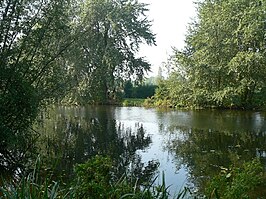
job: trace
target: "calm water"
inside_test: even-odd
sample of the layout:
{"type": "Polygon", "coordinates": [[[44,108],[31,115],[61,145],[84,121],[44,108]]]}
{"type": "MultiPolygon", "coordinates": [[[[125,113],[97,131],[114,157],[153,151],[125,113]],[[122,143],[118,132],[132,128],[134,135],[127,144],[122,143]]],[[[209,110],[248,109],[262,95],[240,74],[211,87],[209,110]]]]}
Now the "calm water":
{"type": "Polygon", "coordinates": [[[115,107],[98,106],[94,107],[55,107],[42,115],[43,122],[38,128],[42,136],[39,144],[41,151],[52,164],[55,159],[61,159],[58,163],[58,171],[63,171],[71,177],[74,164],[84,162],[92,156],[98,154],[106,154],[112,157],[116,162],[119,173],[130,172],[140,178],[153,178],[158,175],[157,183],[161,181],[163,171],[164,172],[167,185],[171,185],[170,188],[172,195],[185,186],[193,187],[196,191],[202,189],[206,180],[219,171],[221,166],[226,167],[237,161],[250,160],[255,157],[260,157],[266,166],[266,114],[262,112],[218,111],[205,110],[198,111],[149,109],[136,107],[115,107]]]}

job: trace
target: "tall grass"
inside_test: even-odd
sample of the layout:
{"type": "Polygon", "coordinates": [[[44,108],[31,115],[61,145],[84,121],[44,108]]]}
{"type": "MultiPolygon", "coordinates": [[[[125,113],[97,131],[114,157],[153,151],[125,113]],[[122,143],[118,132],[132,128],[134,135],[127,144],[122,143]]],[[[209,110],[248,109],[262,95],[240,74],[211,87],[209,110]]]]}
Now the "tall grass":
{"type": "Polygon", "coordinates": [[[3,185],[0,189],[0,198],[7,199],[54,199],[58,198],[62,199],[81,198],[100,198],[121,199],[125,198],[142,199],[167,199],[169,195],[168,191],[168,187],[166,187],[164,173],[163,176],[163,184],[154,186],[154,183],[157,178],[144,187],[141,187],[138,180],[129,176],[125,175],[115,182],[112,182],[110,173],[110,169],[112,168],[111,160],[108,158],[97,156],[83,164],[76,165],[75,170],[76,176],[73,180],[72,183],[67,186],[61,186],[63,183],[53,180],[53,175],[51,174],[44,176],[42,174],[40,157],[37,159],[33,170],[26,175],[22,176],[19,180],[3,180],[3,185]]]}
{"type": "Polygon", "coordinates": [[[157,185],[156,182],[159,176],[157,176],[150,182],[144,186],[139,184],[139,180],[126,175],[123,176],[115,182],[111,183],[106,175],[109,172],[110,160],[102,157],[95,157],[94,159],[83,164],[77,165],[75,169],[76,177],[69,186],[59,186],[64,183],[54,181],[52,174],[41,178],[40,159],[37,160],[33,171],[22,177],[19,181],[14,180],[10,181],[4,180],[4,184],[0,189],[0,198],[3,199],[70,199],[91,199],[89,198],[117,199],[170,199],[168,198],[181,199],[189,198],[190,192],[188,188],[185,188],[174,197],[169,194],[169,186],[166,185],[164,172],[162,175],[162,183],[157,185]]]}
{"type": "Polygon", "coordinates": [[[44,176],[41,175],[41,162],[40,157],[38,157],[35,163],[33,171],[32,171],[18,179],[15,178],[10,180],[3,179],[3,185],[0,189],[0,198],[7,199],[42,199],[71,198],[70,195],[70,190],[66,189],[63,189],[63,188],[59,186],[60,182],[53,181],[52,176],[53,178],[52,174],[51,174],[44,176]]]}
{"type": "Polygon", "coordinates": [[[112,166],[110,159],[100,156],[96,156],[86,163],[77,165],[75,168],[76,177],[74,178],[72,183],[67,186],[61,186],[64,184],[59,181],[53,181],[53,174],[43,176],[41,171],[40,158],[37,159],[33,171],[22,177],[18,180],[4,180],[3,185],[0,189],[0,198],[7,199],[70,199],[74,198],[79,199],[84,198],[88,199],[92,198],[117,199],[166,199],[170,198],[179,199],[192,198],[227,199],[250,198],[250,193],[255,190],[256,187],[262,183],[262,169],[259,161],[255,160],[247,163],[239,167],[235,167],[228,169],[228,172],[218,175],[212,179],[209,186],[206,190],[206,196],[202,197],[192,194],[189,188],[182,189],[179,193],[174,196],[170,196],[169,191],[169,186],[166,185],[164,172],[162,175],[162,183],[158,185],[155,185],[158,176],[144,186],[139,184],[139,180],[127,175],[123,176],[115,182],[110,179],[110,170],[112,166]]]}

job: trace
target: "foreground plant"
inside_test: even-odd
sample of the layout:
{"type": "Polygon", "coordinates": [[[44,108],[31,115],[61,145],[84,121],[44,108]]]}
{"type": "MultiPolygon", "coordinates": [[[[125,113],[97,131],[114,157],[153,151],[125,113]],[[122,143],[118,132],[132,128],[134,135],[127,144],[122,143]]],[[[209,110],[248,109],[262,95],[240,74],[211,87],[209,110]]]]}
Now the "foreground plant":
{"type": "Polygon", "coordinates": [[[126,175],[122,176],[120,179],[116,180],[113,179],[112,170],[113,165],[111,159],[107,157],[95,156],[90,160],[83,164],[80,164],[75,167],[75,171],[77,175],[74,191],[75,192],[74,197],[77,198],[114,198],[112,199],[121,198],[132,198],[136,199],[140,198],[145,199],[157,198],[164,199],[168,198],[169,194],[168,189],[170,187],[166,187],[164,175],[163,176],[163,181],[162,185],[154,186],[154,182],[155,182],[157,178],[154,179],[150,182],[146,182],[145,185],[141,184],[139,179],[126,175]]]}
{"type": "Polygon", "coordinates": [[[70,190],[66,189],[63,189],[63,188],[59,186],[60,182],[53,181],[52,177],[52,173],[44,177],[41,174],[41,162],[39,157],[38,157],[35,165],[33,171],[26,175],[20,178],[19,180],[15,179],[9,181],[5,180],[3,180],[3,185],[0,189],[0,195],[4,199],[16,199],[23,198],[44,199],[67,198],[71,198],[71,194],[70,190]]]}
{"type": "MultiPolygon", "coordinates": [[[[149,182],[145,182],[145,185],[140,183],[140,180],[129,175],[124,175],[118,179],[114,178],[113,171],[113,162],[109,157],[95,156],[83,164],[79,164],[75,166],[75,171],[76,175],[72,182],[67,186],[61,186],[64,184],[57,181],[53,181],[53,175],[51,174],[43,177],[39,157],[33,171],[19,180],[17,181],[4,181],[3,185],[0,189],[0,194],[3,199],[34,198],[43,199],[53,199],[57,198],[64,199],[69,199],[73,198],[78,199],[88,199],[92,198],[113,199],[166,199],[173,197],[177,199],[194,198],[202,198],[201,196],[193,194],[190,189],[186,188],[180,190],[178,194],[174,196],[170,196],[169,191],[169,186],[166,185],[164,173],[162,176],[162,183],[158,185],[154,185],[158,176],[149,182]]],[[[212,179],[207,189],[205,198],[213,199],[218,198],[225,199],[252,198],[251,194],[263,181],[262,167],[258,159],[255,159],[240,166],[227,169],[223,169],[221,173],[212,179]]]]}
{"type": "Polygon", "coordinates": [[[207,196],[210,198],[233,199],[245,198],[249,198],[252,191],[259,186],[260,186],[263,181],[263,169],[259,160],[257,159],[252,161],[245,163],[241,166],[237,167],[233,167],[229,169],[223,169],[220,175],[215,176],[211,181],[207,190],[207,196]]]}
{"type": "Polygon", "coordinates": [[[80,199],[84,198],[88,199],[93,198],[107,198],[111,199],[126,198],[132,198],[136,199],[140,198],[147,199],[157,198],[163,199],[167,199],[169,195],[168,191],[168,187],[166,187],[164,179],[162,185],[153,186],[156,178],[153,181],[145,183],[146,185],[141,184],[138,179],[126,174],[117,180],[115,180],[113,173],[113,162],[109,157],[95,156],[83,164],[79,164],[74,167],[76,175],[72,182],[67,186],[61,186],[64,184],[59,181],[53,181],[54,176],[51,174],[43,175],[40,158],[38,158],[32,172],[24,176],[19,180],[4,181],[3,185],[0,189],[0,194],[3,199],[31,198],[46,199],[53,199],[57,198],[64,199],[75,198],[80,199]]]}

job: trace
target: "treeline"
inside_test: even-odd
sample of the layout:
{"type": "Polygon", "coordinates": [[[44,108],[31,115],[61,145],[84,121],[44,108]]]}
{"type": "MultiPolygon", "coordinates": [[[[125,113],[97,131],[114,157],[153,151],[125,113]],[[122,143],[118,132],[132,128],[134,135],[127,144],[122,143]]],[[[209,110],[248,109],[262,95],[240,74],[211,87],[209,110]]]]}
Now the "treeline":
{"type": "Polygon", "coordinates": [[[266,27],[266,18],[265,14],[266,6],[266,1],[262,0],[206,0],[197,2],[197,16],[194,21],[190,24],[186,38],[186,44],[183,50],[176,50],[171,59],[171,63],[174,63],[174,70],[166,81],[161,81],[154,97],[149,100],[150,103],[159,106],[184,107],[203,107],[236,108],[244,109],[265,107],[266,103],[266,39],[265,31],[266,27]]]}
{"type": "Polygon", "coordinates": [[[150,29],[151,25],[145,14],[148,10],[146,5],[133,0],[88,0],[84,1],[74,0],[58,0],[54,1],[48,0],[1,0],[0,5],[0,167],[6,169],[13,170],[23,165],[29,151],[34,151],[34,143],[39,135],[31,127],[42,105],[53,102],[86,103],[106,103],[117,98],[117,93],[123,89],[124,82],[130,79],[141,81],[146,71],[150,70],[150,64],[142,57],[135,56],[140,44],[144,42],[152,46],[155,42],[155,37],[150,29]]]}
{"type": "Polygon", "coordinates": [[[155,93],[155,89],[158,87],[155,85],[147,84],[143,84],[134,86],[131,81],[127,81],[125,84],[124,89],[124,93],[123,97],[126,98],[136,98],[145,99],[149,97],[152,97],[155,93]]]}

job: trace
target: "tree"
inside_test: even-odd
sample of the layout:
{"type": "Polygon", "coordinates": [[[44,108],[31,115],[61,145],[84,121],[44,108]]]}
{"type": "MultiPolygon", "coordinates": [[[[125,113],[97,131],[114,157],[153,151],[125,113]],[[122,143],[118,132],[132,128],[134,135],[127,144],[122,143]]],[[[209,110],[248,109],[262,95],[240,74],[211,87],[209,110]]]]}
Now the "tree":
{"type": "Polygon", "coordinates": [[[130,78],[142,79],[145,71],[149,70],[149,64],[141,57],[139,58],[135,56],[140,43],[145,41],[149,44],[155,44],[155,39],[150,30],[150,23],[145,16],[146,5],[132,0],[125,1],[101,0],[89,0],[85,1],[65,0],[52,1],[48,0],[3,0],[0,4],[0,112],[0,166],[13,170],[17,168],[29,150],[34,148],[34,143],[39,134],[31,129],[41,107],[47,102],[52,102],[60,100],[71,91],[73,95],[77,94],[77,100],[105,102],[116,97],[122,87],[123,81],[130,78]]]}
{"type": "Polygon", "coordinates": [[[133,93],[133,83],[132,85],[131,81],[127,81],[125,84],[124,89],[124,97],[127,98],[131,98],[133,93]]]}
{"type": "Polygon", "coordinates": [[[146,62],[144,58],[135,55],[138,50],[140,43],[145,42],[151,45],[155,43],[155,38],[150,29],[150,21],[146,18],[145,13],[147,10],[146,5],[133,0],[121,0],[117,1],[111,0],[86,0],[81,15],[81,19],[85,26],[83,27],[87,34],[84,34],[82,39],[80,39],[81,43],[77,44],[75,51],[80,53],[74,53],[80,55],[72,64],[79,68],[79,79],[78,83],[79,95],[84,103],[92,102],[107,103],[117,97],[117,93],[123,89],[123,83],[131,78],[138,80],[142,79],[145,71],[150,70],[150,65],[146,62]]]}
{"type": "Polygon", "coordinates": [[[25,1],[17,0],[11,1],[5,0],[0,2],[0,97],[0,166],[14,170],[23,163],[22,161],[28,151],[34,147],[34,141],[37,135],[30,127],[36,118],[41,104],[44,100],[54,98],[62,93],[64,83],[66,68],[64,61],[64,52],[74,41],[71,35],[69,10],[71,5],[69,1],[65,1],[61,0],[57,1],[42,1],[38,0],[32,1],[25,1]]]}
{"type": "Polygon", "coordinates": [[[181,82],[187,85],[185,90],[182,89],[177,92],[182,95],[188,91],[191,95],[188,99],[189,104],[193,106],[211,106],[232,108],[244,108],[259,107],[265,105],[265,91],[266,85],[265,62],[264,58],[266,54],[265,43],[265,17],[264,13],[266,1],[242,0],[227,0],[223,1],[217,0],[206,0],[198,3],[198,15],[196,20],[190,26],[186,40],[186,46],[184,50],[176,51],[177,72],[185,81],[181,82]]]}

